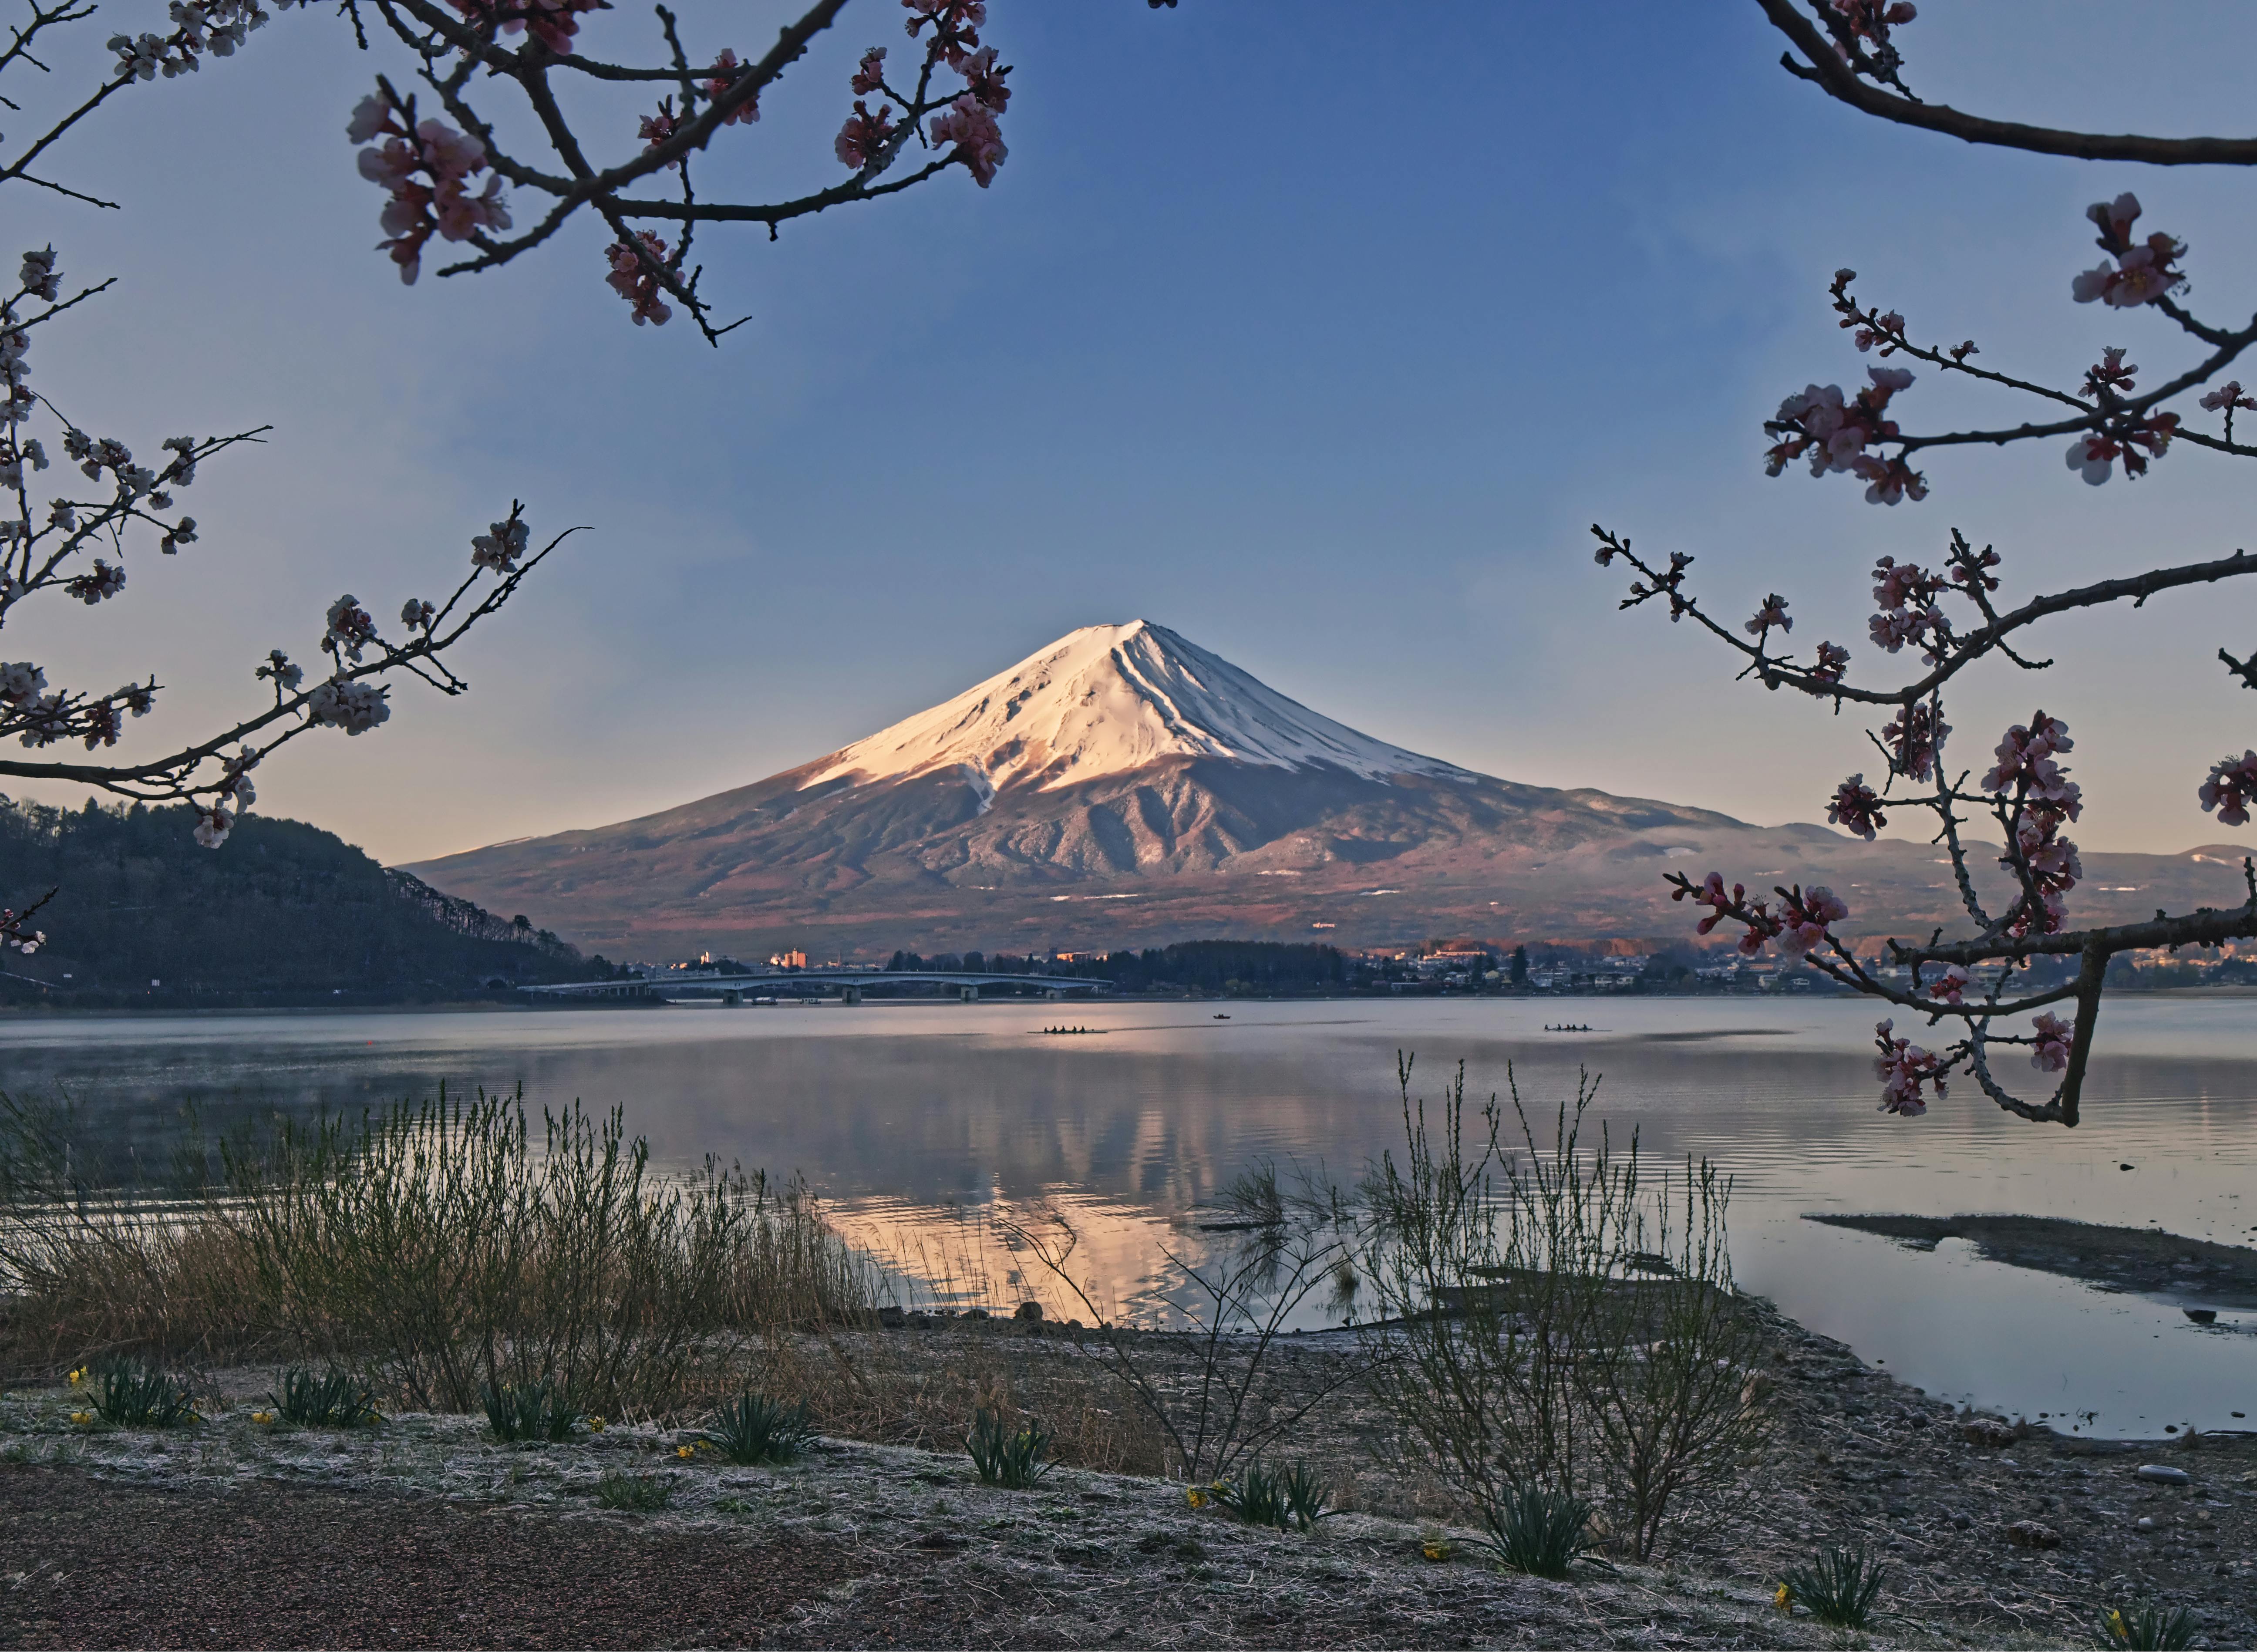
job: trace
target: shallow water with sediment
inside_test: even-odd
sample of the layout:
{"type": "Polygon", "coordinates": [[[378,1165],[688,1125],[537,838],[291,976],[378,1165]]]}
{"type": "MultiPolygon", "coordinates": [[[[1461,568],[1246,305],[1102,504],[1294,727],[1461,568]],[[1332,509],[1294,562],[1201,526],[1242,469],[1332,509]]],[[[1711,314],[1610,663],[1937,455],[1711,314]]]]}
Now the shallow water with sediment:
{"type": "MultiPolygon", "coordinates": [[[[2144,1276],[2123,1289],[1994,1259],[1963,1237],[1925,1245],[1802,1220],[1807,1213],[2004,1214],[2071,1218],[2246,1247],[2257,1240],[2257,998],[2161,996],[2108,1000],[2079,1129],[2030,1125],[2002,1116],[1969,1086],[1913,1122],[1876,1113],[1870,1005],[1837,1000],[1647,998],[1234,1001],[1221,1021],[1210,1003],[1100,1002],[1072,1008],[1086,1037],[1044,1037],[1058,1009],[1032,1001],[619,1010],[26,1019],[0,1023],[0,1084],[17,1095],[63,1088],[125,1136],[154,1140],[190,1104],[214,1119],[269,1108],[359,1107],[450,1087],[524,1088],[528,1103],[619,1104],[662,1161],[689,1165],[708,1153],[809,1178],[845,1227],[900,1269],[903,1294],[953,1306],[1058,1301],[1054,1282],[1009,1242],[1009,1223],[1062,1216],[1079,1235],[1074,1272],[1123,1315],[1168,1315],[1163,1251],[1224,1242],[1199,1225],[1235,1175],[1264,1159],[1350,1178],[1403,1137],[1397,1053],[1415,1053],[1412,1093],[1433,1101],[1461,1060],[1470,1095],[1484,1098],[1514,1074],[1532,1116],[1546,1122],[1586,1070],[1602,1080],[1591,1116],[1658,1167],[1705,1154],[1733,1178],[1732,1251],[1739,1283],[1930,1394],[2113,1438],[2248,1428],[2257,1413],[2257,1312],[2225,1306],[2197,1325],[2201,1291],[2144,1276]]],[[[1338,1317],[1332,1302],[1311,1301],[1309,1321],[1338,1317]]]]}

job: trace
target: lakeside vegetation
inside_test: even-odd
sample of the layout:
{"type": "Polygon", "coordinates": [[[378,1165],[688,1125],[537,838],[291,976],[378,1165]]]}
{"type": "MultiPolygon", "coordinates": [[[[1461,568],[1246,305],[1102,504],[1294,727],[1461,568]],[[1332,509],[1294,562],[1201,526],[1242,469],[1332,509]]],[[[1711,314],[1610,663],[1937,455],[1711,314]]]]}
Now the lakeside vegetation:
{"type": "MultiPolygon", "coordinates": [[[[1958,1508],[1978,1478],[2007,1511],[2044,1447],[2002,1422],[1950,1429],[1951,1415],[1735,1289],[1724,1238],[1730,1188],[1698,1163],[1658,1177],[1588,1117],[1588,1091],[1547,1116],[1467,1103],[1461,1074],[1430,1106],[1404,1068],[1403,1144],[1351,1187],[1256,1163],[1225,1190],[1199,1244],[1169,1257],[1187,1332],[1141,1328],[1112,1316],[1055,1214],[1019,1230],[983,1311],[909,1308],[901,1270],[845,1243],[803,1191],[712,1164],[664,1176],[613,1115],[528,1113],[514,1098],[477,1097],[179,1140],[169,1163],[104,1159],[101,1135],[65,1109],[0,1106],[0,1380],[44,1392],[0,1400],[6,1460],[51,1462],[83,1446],[149,1474],[181,1457],[131,1443],[152,1430],[198,1429],[255,1474],[293,1430],[325,1432],[373,1487],[428,1457],[436,1488],[460,1477],[624,1513],[766,1521],[800,1500],[844,1497],[888,1521],[918,1521],[944,1484],[1016,1498],[1059,1485],[1052,1471],[1136,1477],[1134,1555],[1201,1554],[1192,1520],[1324,1551],[1333,1528],[1402,1547],[1359,1560],[1356,1591],[1432,1590],[1401,1570],[1453,1563],[1564,1579],[1595,1601],[1629,1568],[1756,1564],[1803,1622],[1830,1609],[1829,1553],[1870,1538],[1866,1475],[1836,1467],[1870,1451],[1919,1465],[1944,1535],[1928,1554],[1967,1553],[1958,1508]],[[877,1480],[861,1457],[810,1446],[811,1434],[942,1454],[877,1480]],[[1304,1305],[1349,1329],[1299,1335],[1304,1305]],[[1960,1459],[2006,1443],[2025,1466],[1960,1459]],[[1006,1289],[1066,1303],[1009,1313],[1006,1289]],[[729,1479],[723,1464],[757,1465],[758,1484],[729,1479]]],[[[933,1528],[947,1553],[985,1542],[969,1508],[933,1528]]],[[[2078,1605],[2137,1616],[2147,1596],[2092,1586],[2078,1605]]],[[[2058,1542],[2055,1527],[2023,1518],[2007,1545],[2058,1542]]]]}
{"type": "MultiPolygon", "coordinates": [[[[358,1407],[487,1414],[498,1436],[568,1439],[595,1416],[718,1414],[720,1435],[771,1430],[788,1404],[828,1425],[836,1403],[813,1373],[775,1358],[779,1337],[873,1328],[903,1281],[845,1243],[802,1190],[715,1163],[663,1177],[616,1113],[529,1112],[516,1097],[445,1098],[348,1118],[322,1114],[209,1139],[184,1130],[165,1169],[103,1159],[99,1133],[73,1110],[0,1100],[0,1267],[11,1366],[96,1372],[103,1384],[180,1395],[175,1368],[272,1363],[290,1366],[289,1391],[368,1397],[358,1407]]],[[[1642,1178],[1637,1151],[1588,1150],[1579,1135],[1586,1094],[1529,1181],[1501,1148],[1495,1104],[1468,1157],[1461,1073],[1434,1135],[1413,1100],[1403,1069],[1407,1159],[1387,1159],[1359,1188],[1252,1168],[1234,1185],[1211,1245],[1174,1259],[1199,1379],[1191,1389],[1158,1375],[1150,1335],[1109,1318],[1069,1259],[1075,1237],[1062,1223],[1019,1235],[1029,1270],[1039,1263],[1087,1316],[1070,1322],[1089,1382],[1108,1386],[1160,1448],[1153,1466],[1219,1500],[1314,1524],[1329,1493],[1292,1464],[1301,1425],[1348,1386],[1366,1388],[1402,1422],[1503,1556],[1523,1551],[1540,1525],[1554,1570],[1602,1544],[1646,1559],[1672,1519],[1755,1463],[1765,1426],[1723,1245],[1725,1191],[1704,1169],[1679,1215],[1642,1178]],[[1282,1357],[1305,1306],[1352,1310],[1360,1279],[1373,1287],[1356,1356],[1304,1393],[1282,1357]]],[[[1030,1483],[1062,1430],[993,1395],[956,1422],[1006,1474],[1030,1483]]]]}

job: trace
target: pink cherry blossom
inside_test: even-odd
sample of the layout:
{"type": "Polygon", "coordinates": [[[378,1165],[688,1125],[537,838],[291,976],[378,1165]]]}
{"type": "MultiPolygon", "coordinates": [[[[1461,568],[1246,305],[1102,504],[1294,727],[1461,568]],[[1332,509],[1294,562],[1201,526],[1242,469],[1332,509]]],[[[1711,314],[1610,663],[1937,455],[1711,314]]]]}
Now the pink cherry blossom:
{"type": "MultiPolygon", "coordinates": [[[[716,101],[729,90],[744,67],[739,64],[732,49],[724,48],[718,55],[709,73],[712,77],[704,82],[702,89],[709,101],[716,101]]],[[[752,100],[732,110],[721,120],[723,125],[757,123],[761,118],[757,94],[752,100]]]]}
{"type": "Polygon", "coordinates": [[[341,596],[327,611],[325,634],[320,645],[323,650],[341,659],[348,657],[357,663],[362,659],[364,648],[379,642],[373,619],[350,593],[341,596]]]}
{"type": "Polygon", "coordinates": [[[271,678],[275,683],[278,694],[295,691],[302,681],[303,674],[301,668],[293,663],[282,650],[270,650],[267,662],[255,669],[254,678],[263,680],[271,678]]]}
{"type": "Polygon", "coordinates": [[[997,67],[995,48],[989,45],[973,53],[956,67],[968,82],[967,94],[984,107],[1000,115],[1006,110],[1011,91],[1003,79],[1011,71],[1008,66],[997,67]]]}
{"type": "Polygon", "coordinates": [[[1893,1035],[1893,1020],[1885,1020],[1876,1025],[1876,1042],[1879,1053],[1875,1063],[1875,1074],[1884,1081],[1881,1110],[1911,1117],[1922,1116],[1928,1109],[1922,1087],[1932,1086],[1939,1100],[1947,1096],[1947,1073],[1942,1057],[1893,1035]]]}
{"type": "Polygon", "coordinates": [[[2247,750],[2238,759],[2229,756],[2214,765],[2197,794],[2204,812],[2216,810],[2221,825],[2238,827],[2248,823],[2250,800],[2257,796],[2257,750],[2247,750]]]}
{"type": "Polygon", "coordinates": [[[341,727],[349,736],[357,736],[388,720],[390,711],[385,690],[369,683],[330,680],[317,684],[308,697],[306,710],[309,723],[316,727],[341,727]]]}
{"type": "Polygon", "coordinates": [[[932,122],[929,133],[934,145],[954,144],[952,158],[961,158],[980,188],[987,188],[1008,153],[993,111],[969,92],[955,99],[945,112],[932,122]]]}
{"type": "MultiPolygon", "coordinates": [[[[674,136],[680,123],[673,109],[671,96],[662,99],[654,113],[640,117],[637,135],[644,143],[646,153],[661,146],[674,136]]],[[[681,163],[677,160],[667,164],[666,170],[678,170],[681,163]]]]}
{"type": "Polygon", "coordinates": [[[2027,788],[2029,795],[2066,806],[2074,819],[2079,808],[2077,786],[2062,778],[2064,772],[2051,759],[2075,747],[2063,722],[2038,710],[2029,724],[2011,727],[1994,751],[1998,762],[1980,783],[1985,791],[2005,791],[2019,783],[2027,788]]]}
{"type": "Polygon", "coordinates": [[[1788,603],[1778,593],[1770,593],[1754,615],[1744,627],[1748,634],[1761,638],[1771,629],[1775,627],[1784,632],[1791,632],[1794,623],[1787,613],[1788,603]]]}
{"type": "Polygon", "coordinates": [[[579,24],[578,14],[605,7],[609,0],[448,0],[454,9],[473,23],[498,27],[503,35],[528,32],[557,55],[571,55],[579,24]]]}
{"type": "Polygon", "coordinates": [[[668,252],[667,243],[650,231],[636,231],[633,245],[625,242],[613,243],[605,252],[612,268],[606,283],[632,306],[632,318],[636,324],[664,325],[673,310],[661,300],[664,287],[651,264],[663,266],[668,252]]]}
{"type": "Polygon", "coordinates": [[[2058,1072],[2065,1069],[2070,1058],[2073,1027],[2048,1012],[2037,1015],[2034,1024],[2034,1040],[2030,1065],[2041,1071],[2058,1072]]]}
{"type": "Polygon", "coordinates": [[[1963,994],[1971,979],[1969,972],[1963,965],[1952,964],[1928,987],[1930,996],[1936,1000],[1956,1005],[1962,1003],[1963,994]]]}
{"type": "Polygon", "coordinates": [[[1815,885],[1804,891],[1800,886],[1783,894],[1779,939],[1781,951],[1791,957],[1802,957],[1830,939],[1827,926],[1849,916],[1848,908],[1827,887],[1815,885]]]}
{"type": "Polygon", "coordinates": [[[860,60],[856,72],[850,81],[850,90],[858,95],[868,95],[883,90],[884,61],[888,50],[881,46],[874,46],[866,51],[860,60]]]}
{"type": "Polygon", "coordinates": [[[194,840],[202,847],[215,850],[224,842],[235,824],[233,817],[223,805],[216,804],[209,807],[199,805],[195,809],[196,823],[193,830],[194,840]]]}
{"type": "Polygon", "coordinates": [[[2257,410],[2257,400],[2245,395],[2238,379],[2230,381],[2202,397],[2199,405],[2205,409],[2213,411],[2229,408],[2245,410],[2257,410]]]}
{"type": "Polygon", "coordinates": [[[1902,344],[1905,321],[1900,314],[1892,311],[1876,317],[1876,324],[1865,324],[1854,316],[1843,321],[1841,325],[1845,328],[1856,327],[1852,342],[1861,353],[1869,351],[1876,343],[1882,344],[1884,356],[1893,353],[1892,345],[1902,344]]]}
{"type": "Polygon", "coordinates": [[[902,0],[903,6],[913,14],[905,25],[906,32],[914,39],[929,23],[935,28],[935,37],[928,51],[928,61],[946,60],[951,67],[959,69],[980,44],[976,30],[986,22],[986,7],[982,0],[902,0]]]}
{"type": "Polygon", "coordinates": [[[386,238],[379,244],[399,266],[404,284],[413,284],[419,275],[421,250],[434,233],[449,241],[467,241],[482,230],[508,229],[512,221],[499,175],[490,176],[481,192],[471,192],[467,181],[488,168],[483,143],[436,120],[424,120],[409,128],[407,115],[379,90],[357,104],[347,130],[349,140],[371,144],[360,151],[357,164],[361,174],[390,195],[379,220],[386,238]]]}
{"type": "Polygon", "coordinates": [[[103,559],[96,558],[89,571],[69,579],[65,587],[67,593],[90,606],[120,594],[126,580],[124,567],[110,564],[103,559]]]}
{"type": "Polygon", "coordinates": [[[862,101],[859,99],[834,141],[834,151],[840,163],[856,170],[863,169],[880,158],[895,131],[892,107],[883,104],[874,116],[862,101]]]}
{"type": "Polygon", "coordinates": [[[488,569],[499,575],[513,572],[517,558],[524,553],[529,542],[529,527],[521,518],[515,517],[491,524],[489,534],[473,536],[472,567],[488,569]]]}
{"type": "Polygon", "coordinates": [[[1809,669],[1808,674],[1813,680],[1824,684],[1840,682],[1850,656],[1848,650],[1830,642],[1822,642],[1817,649],[1817,663],[1809,669]]]}
{"type": "Polygon", "coordinates": [[[2088,368],[2082,393],[2087,399],[2103,399],[2106,395],[2127,392],[2135,387],[2136,365],[2127,365],[2123,360],[2126,351],[2123,348],[2111,346],[2105,349],[2103,361],[2088,368]]]}
{"type": "Polygon", "coordinates": [[[1895,771],[1916,781],[1925,781],[1931,776],[1936,748],[1949,732],[1949,725],[1940,720],[1928,705],[1916,704],[1900,712],[1897,718],[1884,727],[1880,738],[1890,752],[1895,771]]]}
{"type": "Polygon", "coordinates": [[[1987,592],[1998,590],[1999,580],[1987,571],[2000,565],[2001,559],[1992,547],[1985,546],[1980,553],[1955,554],[1950,577],[1955,583],[1969,592],[1978,589],[1987,592]]]}
{"type": "Polygon", "coordinates": [[[1926,496],[1925,478],[1909,469],[1901,457],[1885,459],[1865,451],[1872,443],[1898,439],[1900,429],[1886,414],[1892,398],[1914,381],[1910,371],[1895,367],[1868,367],[1869,387],[1847,400],[1839,386],[1809,385],[1801,394],[1786,397],[1765,429],[1783,438],[1766,453],[1766,472],[1776,477],[1794,460],[1807,459],[1813,476],[1837,472],[1858,475],[1868,482],[1868,502],[1893,504],[1908,496],[1916,500],[1926,496]]]}
{"type": "Polygon", "coordinates": [[[1869,841],[1874,839],[1878,829],[1886,825],[1881,798],[1864,783],[1862,773],[1847,777],[1837,789],[1829,806],[1828,822],[1842,826],[1843,829],[1869,841]]]}
{"type": "Polygon", "coordinates": [[[2173,264],[2186,252],[2185,245],[2167,234],[2156,232],[2136,243],[2131,239],[2131,227],[2142,212],[2137,198],[2127,191],[2111,202],[2095,202],[2085,214],[2102,230],[2097,244],[2117,258],[2114,266],[2105,262],[2073,278],[2072,296],[2077,302],[2103,301],[2115,308],[2134,308],[2158,301],[2184,284],[2187,278],[2173,264]]]}

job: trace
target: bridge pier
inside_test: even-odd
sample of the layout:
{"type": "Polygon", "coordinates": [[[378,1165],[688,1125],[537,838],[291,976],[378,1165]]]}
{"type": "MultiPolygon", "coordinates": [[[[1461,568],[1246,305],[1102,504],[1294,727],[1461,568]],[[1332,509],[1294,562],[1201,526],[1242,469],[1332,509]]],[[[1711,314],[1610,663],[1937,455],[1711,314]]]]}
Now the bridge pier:
{"type": "Polygon", "coordinates": [[[740,990],[727,990],[723,993],[721,1002],[726,1007],[740,1007],[744,1002],[744,996],[740,990]]]}
{"type": "Polygon", "coordinates": [[[860,1004],[863,1001],[862,989],[857,986],[849,985],[841,989],[841,1003],[849,1006],[860,1004]]]}
{"type": "Polygon", "coordinates": [[[968,985],[960,989],[960,996],[961,1002],[968,1003],[979,1002],[980,989],[975,985],[968,985]]]}
{"type": "Polygon", "coordinates": [[[1046,1000],[1055,1002],[1063,1001],[1065,996],[1065,992],[1061,989],[1054,988],[1047,990],[1044,995],[1046,1000]]]}

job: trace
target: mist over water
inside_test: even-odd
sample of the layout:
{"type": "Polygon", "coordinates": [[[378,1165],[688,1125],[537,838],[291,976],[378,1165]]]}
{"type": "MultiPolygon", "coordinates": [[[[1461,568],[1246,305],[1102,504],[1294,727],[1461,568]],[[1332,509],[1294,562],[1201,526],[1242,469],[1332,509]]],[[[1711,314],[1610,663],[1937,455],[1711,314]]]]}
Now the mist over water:
{"type": "Polygon", "coordinates": [[[1871,1066],[1871,1006],[1836,1001],[1468,1000],[937,1005],[26,1020],[0,1024],[0,1084],[18,1095],[64,1088],[122,1137],[154,1141],[185,1105],[217,1119],[272,1108],[357,1107],[449,1089],[522,1088],[530,1104],[620,1104],[662,1163],[691,1164],[707,1154],[808,1178],[856,1236],[960,1299],[997,1307],[1056,1290],[993,1240],[996,1218],[1059,1210],[1083,1237],[1074,1271],[1127,1312],[1153,1309],[1162,1244],[1199,1245],[1193,1214],[1249,1165],[1267,1159],[1351,1179],[1403,1136],[1397,1052],[1416,1054],[1412,1094],[1433,1102],[1462,1060],[1470,1098],[1504,1089],[1509,1065],[1541,1131],[1586,1069],[1602,1080],[1594,1110],[1620,1147],[1633,1130],[1653,1167],[1706,1154],[1733,1177],[1732,1251],[1740,1284],[1931,1393],[2118,1436],[2161,1435],[2166,1424],[2246,1429],[2257,1400],[2257,1313],[2222,1310],[2216,1327],[2194,1327],[2174,1305],[1985,1261],[1955,1240],[1929,1253],[1799,1219],[1806,1210],[2060,1216],[2248,1244],[2257,1230],[2257,999],[2110,999],[2077,1131],[2026,1124],[2002,1116],[1969,1083],[1920,1121],[1879,1116],[1871,1066]],[[1045,1038],[1036,1030],[1061,1022],[1099,1029],[1098,1037],[1045,1038]],[[1544,1033],[1561,1018],[1594,1025],[1589,1035],[1544,1033]]]}

